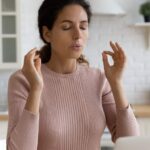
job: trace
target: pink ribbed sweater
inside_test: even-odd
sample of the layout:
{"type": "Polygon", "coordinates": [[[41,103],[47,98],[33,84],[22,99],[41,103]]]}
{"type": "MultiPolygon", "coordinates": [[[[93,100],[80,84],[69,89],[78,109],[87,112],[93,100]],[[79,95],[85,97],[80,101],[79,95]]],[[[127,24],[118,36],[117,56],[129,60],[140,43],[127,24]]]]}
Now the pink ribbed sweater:
{"type": "Polygon", "coordinates": [[[40,110],[40,114],[34,114],[28,111],[24,108],[28,95],[30,89],[29,84],[20,69],[10,77],[8,92],[9,114],[9,120],[7,140],[7,150],[100,150],[100,142],[104,129],[107,125],[111,133],[113,142],[120,136],[133,136],[139,134],[138,126],[130,105],[126,108],[121,110],[121,109],[116,108],[110,87],[103,73],[98,69],[85,66],[78,64],[76,71],[69,74],[63,74],[57,73],[51,70],[44,64],[42,64],[42,71],[44,83],[44,87],[41,98],[40,110]]]}

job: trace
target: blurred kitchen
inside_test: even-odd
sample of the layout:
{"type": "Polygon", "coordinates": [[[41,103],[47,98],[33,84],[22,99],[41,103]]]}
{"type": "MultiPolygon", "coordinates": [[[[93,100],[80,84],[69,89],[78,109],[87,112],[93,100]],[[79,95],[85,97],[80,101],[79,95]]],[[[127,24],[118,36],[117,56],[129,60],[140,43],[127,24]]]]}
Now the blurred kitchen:
{"type": "MultiPolygon", "coordinates": [[[[101,54],[103,50],[110,49],[109,44],[110,39],[115,42],[117,41],[121,44],[125,51],[128,59],[125,75],[124,73],[124,83],[126,94],[134,110],[136,116],[140,125],[141,135],[150,135],[150,23],[145,22],[149,20],[144,20],[144,14],[149,15],[150,20],[150,0],[89,0],[92,6],[93,13],[93,17],[90,26],[90,36],[88,44],[86,49],[84,50],[85,54],[89,61],[91,66],[99,67],[103,69],[101,54]],[[141,5],[146,2],[149,2],[149,4],[141,5]]],[[[6,139],[8,114],[7,109],[7,88],[8,80],[10,76],[13,72],[21,67],[23,62],[24,56],[29,50],[35,47],[39,48],[43,44],[39,38],[38,30],[37,25],[37,11],[42,1],[43,0],[0,0],[0,141],[6,139]]],[[[103,136],[102,145],[102,150],[110,150],[113,145],[111,141],[110,135],[107,129],[106,129],[103,136]]]]}

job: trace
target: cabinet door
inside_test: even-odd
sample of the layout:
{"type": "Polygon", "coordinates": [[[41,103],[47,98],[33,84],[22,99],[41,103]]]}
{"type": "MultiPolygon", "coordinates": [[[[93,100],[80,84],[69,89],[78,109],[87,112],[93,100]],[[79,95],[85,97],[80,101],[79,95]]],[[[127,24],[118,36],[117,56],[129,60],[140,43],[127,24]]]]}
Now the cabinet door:
{"type": "Polygon", "coordinates": [[[16,16],[14,15],[8,15],[4,14],[6,15],[2,15],[2,33],[3,35],[7,35],[11,34],[12,35],[16,35],[17,34],[16,31],[16,16]]]}
{"type": "Polygon", "coordinates": [[[2,56],[3,60],[2,58],[3,63],[16,63],[17,61],[17,55],[16,57],[17,54],[16,49],[17,51],[16,44],[16,38],[3,38],[2,40],[2,44],[3,46],[2,47],[3,51],[2,56]]]}
{"type": "Polygon", "coordinates": [[[0,139],[6,139],[7,135],[7,131],[8,121],[1,121],[0,119],[0,139]]]}
{"type": "Polygon", "coordinates": [[[16,10],[16,0],[1,0],[2,10],[2,12],[15,12],[16,10]]]}
{"type": "Polygon", "coordinates": [[[9,69],[16,68],[18,67],[20,62],[18,56],[18,38],[19,40],[18,35],[19,37],[17,28],[18,26],[18,13],[17,8],[18,0],[0,0],[1,8],[0,18],[1,26],[0,24],[1,29],[0,38],[0,49],[1,47],[0,54],[0,64],[1,62],[0,68],[6,69],[9,68],[9,69]]]}
{"type": "Polygon", "coordinates": [[[150,136],[150,118],[139,118],[137,119],[140,127],[140,134],[144,136],[150,136]]]}

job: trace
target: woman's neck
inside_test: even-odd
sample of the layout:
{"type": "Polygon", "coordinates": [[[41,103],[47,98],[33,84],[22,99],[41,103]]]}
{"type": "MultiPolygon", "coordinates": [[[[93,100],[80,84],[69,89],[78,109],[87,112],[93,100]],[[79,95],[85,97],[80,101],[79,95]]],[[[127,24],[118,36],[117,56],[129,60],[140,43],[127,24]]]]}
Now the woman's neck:
{"type": "Polygon", "coordinates": [[[71,73],[75,71],[77,67],[77,60],[75,59],[61,60],[62,61],[58,60],[50,59],[50,61],[46,64],[48,68],[58,73],[66,74],[71,73]]]}

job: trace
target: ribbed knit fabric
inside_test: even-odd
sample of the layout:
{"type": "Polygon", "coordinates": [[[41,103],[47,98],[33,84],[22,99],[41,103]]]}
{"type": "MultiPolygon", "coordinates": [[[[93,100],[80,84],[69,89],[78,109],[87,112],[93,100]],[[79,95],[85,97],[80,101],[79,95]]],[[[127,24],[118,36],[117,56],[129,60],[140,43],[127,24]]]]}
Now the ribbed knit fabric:
{"type": "Polygon", "coordinates": [[[51,70],[44,64],[42,64],[42,71],[44,83],[44,87],[41,98],[40,109],[40,114],[34,114],[24,109],[30,89],[28,82],[20,70],[19,70],[12,75],[9,80],[8,96],[9,112],[9,121],[7,139],[7,150],[100,150],[100,145],[101,137],[106,126],[107,125],[112,135],[112,140],[114,141],[121,136],[134,136],[139,135],[139,128],[130,105],[127,108],[123,109],[116,108],[115,102],[109,85],[103,73],[98,69],[85,66],[78,64],[75,72],[67,74],[63,74],[57,73],[51,70]]]}

